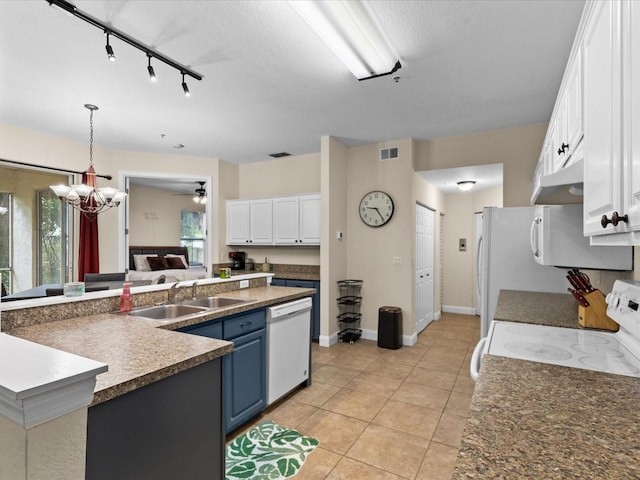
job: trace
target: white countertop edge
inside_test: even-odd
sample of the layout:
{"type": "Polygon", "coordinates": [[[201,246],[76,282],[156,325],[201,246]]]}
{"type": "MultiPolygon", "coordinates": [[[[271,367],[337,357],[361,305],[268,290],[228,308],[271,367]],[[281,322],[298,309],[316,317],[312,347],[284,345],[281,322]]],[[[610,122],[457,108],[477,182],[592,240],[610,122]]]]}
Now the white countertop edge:
{"type": "Polygon", "coordinates": [[[0,333],[0,414],[26,428],[30,428],[88,405],[92,402],[97,375],[108,370],[106,364],[55,349],[2,333],[0,333]]]}
{"type": "MultiPolygon", "coordinates": [[[[68,303],[112,297],[121,295],[123,289],[110,289],[100,291],[84,293],[84,295],[68,297],[63,295],[8,302],[4,303],[0,301],[0,311],[9,311],[42,306],[68,303]]],[[[267,283],[270,284],[270,279],[275,275],[272,273],[256,273],[237,275],[232,274],[232,277],[228,279],[217,278],[208,278],[196,280],[198,285],[206,285],[218,283],[224,283],[242,280],[247,280],[267,277],[267,283]]],[[[169,290],[174,283],[166,283],[164,284],[155,284],[133,287],[131,289],[132,293],[143,293],[157,291],[169,290]]],[[[189,287],[193,285],[194,280],[178,281],[178,287],[189,287]]]]}

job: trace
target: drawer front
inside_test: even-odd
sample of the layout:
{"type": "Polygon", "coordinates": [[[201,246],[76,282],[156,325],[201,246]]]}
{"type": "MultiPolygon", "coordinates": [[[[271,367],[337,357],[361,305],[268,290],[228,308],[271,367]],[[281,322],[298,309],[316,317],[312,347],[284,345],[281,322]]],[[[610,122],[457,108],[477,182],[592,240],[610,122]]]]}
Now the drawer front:
{"type": "Polygon", "coordinates": [[[264,328],[266,324],[265,309],[255,310],[255,311],[240,315],[224,320],[223,329],[224,339],[227,340],[264,328]]]}
{"type": "Polygon", "coordinates": [[[211,322],[207,324],[184,328],[179,330],[179,331],[190,334],[195,335],[218,339],[223,339],[223,321],[217,321],[215,322],[211,322]]]}

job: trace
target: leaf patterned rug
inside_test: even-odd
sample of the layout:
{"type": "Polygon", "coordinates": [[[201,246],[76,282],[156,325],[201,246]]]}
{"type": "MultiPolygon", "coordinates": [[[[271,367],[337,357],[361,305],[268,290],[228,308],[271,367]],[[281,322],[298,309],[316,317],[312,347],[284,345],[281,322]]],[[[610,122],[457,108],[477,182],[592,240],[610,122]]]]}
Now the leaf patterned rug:
{"type": "Polygon", "coordinates": [[[307,458],[319,444],[318,440],[305,436],[296,431],[278,425],[272,421],[266,421],[233,440],[226,448],[226,480],[246,479],[259,480],[274,480],[290,478],[296,474],[302,466],[307,458]]]}

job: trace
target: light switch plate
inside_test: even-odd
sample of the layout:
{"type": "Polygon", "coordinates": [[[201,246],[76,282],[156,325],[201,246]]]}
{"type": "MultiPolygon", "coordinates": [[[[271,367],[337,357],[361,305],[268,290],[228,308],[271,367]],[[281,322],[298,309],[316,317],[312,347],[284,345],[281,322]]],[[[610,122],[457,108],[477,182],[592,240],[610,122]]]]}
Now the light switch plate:
{"type": "Polygon", "coordinates": [[[459,241],[459,251],[463,252],[467,250],[467,239],[465,238],[460,238],[459,241]]]}

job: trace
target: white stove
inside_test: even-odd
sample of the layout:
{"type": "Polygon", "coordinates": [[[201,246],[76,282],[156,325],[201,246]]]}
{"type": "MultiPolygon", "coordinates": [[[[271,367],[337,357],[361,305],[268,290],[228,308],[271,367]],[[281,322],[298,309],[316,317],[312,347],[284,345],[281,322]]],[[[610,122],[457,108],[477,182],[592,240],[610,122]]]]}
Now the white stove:
{"type": "Polygon", "coordinates": [[[640,314],[638,310],[640,303],[640,283],[618,280],[606,300],[608,304],[607,314],[620,325],[619,332],[613,332],[566,328],[494,320],[491,324],[488,334],[476,347],[471,364],[471,376],[476,381],[481,357],[483,353],[525,360],[628,376],[640,377],[640,314]]]}

